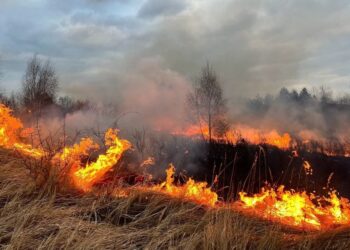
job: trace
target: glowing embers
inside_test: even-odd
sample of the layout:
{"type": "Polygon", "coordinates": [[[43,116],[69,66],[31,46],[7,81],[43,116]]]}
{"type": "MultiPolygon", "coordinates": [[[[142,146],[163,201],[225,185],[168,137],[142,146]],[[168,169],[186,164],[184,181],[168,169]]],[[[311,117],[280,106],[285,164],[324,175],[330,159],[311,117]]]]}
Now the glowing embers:
{"type": "Polygon", "coordinates": [[[335,191],[329,193],[329,197],[317,197],[313,194],[307,194],[305,191],[301,192],[297,192],[293,190],[288,191],[284,190],[284,186],[280,186],[277,190],[270,188],[263,188],[261,192],[250,196],[243,192],[239,193],[243,211],[248,211],[252,212],[256,215],[261,217],[288,225],[301,227],[309,229],[317,229],[328,228],[335,224],[350,224],[350,205],[348,200],[337,196],[335,191]]]}
{"type": "Polygon", "coordinates": [[[206,182],[197,182],[190,178],[182,185],[174,185],[174,179],[175,167],[171,164],[166,171],[167,176],[166,181],[156,186],[152,187],[152,190],[155,191],[161,192],[173,197],[182,198],[188,200],[193,201],[197,203],[210,206],[214,206],[218,200],[218,196],[216,192],[213,191],[208,187],[206,182]]]}
{"type": "Polygon", "coordinates": [[[35,158],[40,158],[44,156],[44,151],[39,148],[33,148],[32,145],[21,142],[21,138],[25,138],[28,133],[28,130],[23,129],[23,125],[20,120],[12,116],[12,110],[8,108],[2,104],[0,104],[0,146],[8,149],[12,149],[16,150],[25,155],[35,158]]]}

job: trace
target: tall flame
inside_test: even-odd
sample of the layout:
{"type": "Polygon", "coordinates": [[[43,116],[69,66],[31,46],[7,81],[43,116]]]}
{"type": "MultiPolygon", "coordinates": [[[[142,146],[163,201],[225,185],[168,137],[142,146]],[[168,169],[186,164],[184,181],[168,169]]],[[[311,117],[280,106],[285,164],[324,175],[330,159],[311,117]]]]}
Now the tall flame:
{"type": "Polygon", "coordinates": [[[118,138],[117,134],[117,130],[109,129],[105,135],[105,141],[107,146],[109,146],[105,154],[99,155],[98,159],[94,162],[89,163],[83,168],[78,169],[72,173],[73,180],[77,187],[81,188],[82,190],[86,191],[90,190],[93,185],[94,184],[102,179],[105,174],[115,165],[117,164],[123,153],[131,147],[131,143],[126,140],[122,140],[118,138]]]}

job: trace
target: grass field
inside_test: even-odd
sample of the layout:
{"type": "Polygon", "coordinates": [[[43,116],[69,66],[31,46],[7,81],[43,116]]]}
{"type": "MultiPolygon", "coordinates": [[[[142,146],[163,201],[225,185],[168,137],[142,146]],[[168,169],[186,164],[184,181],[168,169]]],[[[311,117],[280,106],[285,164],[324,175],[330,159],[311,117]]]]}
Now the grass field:
{"type": "Polygon", "coordinates": [[[116,198],[106,195],[81,194],[74,192],[54,192],[38,186],[30,176],[21,158],[14,156],[7,151],[0,151],[0,248],[5,249],[350,249],[350,227],[341,227],[326,231],[307,232],[291,228],[252,217],[226,208],[212,209],[177,199],[173,199],[160,194],[136,191],[132,192],[126,197],[116,198]]]}

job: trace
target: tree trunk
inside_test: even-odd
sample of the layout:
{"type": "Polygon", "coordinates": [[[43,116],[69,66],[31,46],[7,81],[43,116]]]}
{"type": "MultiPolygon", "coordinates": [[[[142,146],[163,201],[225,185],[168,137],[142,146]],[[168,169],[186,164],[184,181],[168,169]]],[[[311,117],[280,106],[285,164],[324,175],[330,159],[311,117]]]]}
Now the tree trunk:
{"type": "Polygon", "coordinates": [[[209,139],[209,143],[213,142],[212,141],[212,123],[211,118],[212,120],[211,115],[211,114],[209,111],[208,120],[208,127],[209,139]]]}

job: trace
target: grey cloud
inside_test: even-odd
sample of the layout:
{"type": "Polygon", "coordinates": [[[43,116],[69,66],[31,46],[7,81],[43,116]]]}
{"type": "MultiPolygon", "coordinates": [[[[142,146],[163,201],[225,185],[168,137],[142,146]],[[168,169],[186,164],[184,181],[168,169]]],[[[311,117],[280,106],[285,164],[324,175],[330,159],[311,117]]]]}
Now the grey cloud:
{"type": "Polygon", "coordinates": [[[138,15],[143,18],[154,18],[158,16],[166,16],[178,14],[186,8],[186,4],[185,0],[168,0],[166,1],[162,0],[147,0],[145,4],[140,8],[138,15]]]}
{"type": "MultiPolygon", "coordinates": [[[[151,46],[141,51],[141,55],[150,55],[160,53],[169,67],[190,76],[195,74],[206,60],[210,60],[219,73],[228,97],[256,95],[257,92],[264,93],[271,91],[277,92],[281,86],[293,86],[305,81],[305,69],[312,73],[308,60],[321,53],[327,54],[334,41],[349,32],[343,25],[339,27],[340,19],[343,24],[350,22],[349,5],[342,0],[335,3],[314,1],[306,3],[302,1],[290,2],[270,1],[262,3],[261,1],[221,1],[220,4],[208,2],[192,6],[184,15],[178,15],[169,19],[162,20],[149,36],[151,46]]],[[[344,60],[349,61],[349,57],[342,58],[338,55],[338,61],[331,65],[320,57],[318,62],[320,67],[327,67],[333,70],[338,74],[338,66],[344,60]]],[[[347,45],[345,49],[334,48],[339,54],[350,50],[347,45]]],[[[349,73],[346,78],[350,79],[349,73]]]]}
{"type": "MultiPolygon", "coordinates": [[[[201,1],[158,0],[136,1],[103,1],[83,0],[61,1],[46,1],[43,6],[22,11],[12,7],[2,14],[0,26],[6,35],[0,38],[1,51],[6,54],[3,64],[4,76],[7,70],[20,81],[22,72],[12,67],[14,58],[21,58],[23,69],[25,65],[25,56],[35,52],[50,57],[54,61],[61,76],[62,91],[68,92],[74,87],[76,94],[86,95],[78,87],[83,86],[84,91],[89,92],[89,87],[99,85],[101,92],[110,92],[119,90],[126,71],[130,75],[140,73],[136,66],[139,62],[153,58],[160,58],[162,72],[171,71],[186,79],[193,79],[207,60],[211,62],[217,71],[225,90],[225,95],[232,101],[239,97],[252,96],[258,93],[276,92],[283,86],[315,86],[331,84],[342,90],[349,89],[350,75],[350,47],[348,42],[350,35],[350,28],[346,24],[350,22],[350,10],[348,1],[282,1],[274,0],[263,2],[257,0],[247,1],[243,0],[201,1]],[[20,16],[23,18],[11,18],[11,16],[20,16]],[[6,58],[12,58],[7,63],[6,58]]],[[[140,75],[146,78],[145,74],[140,75]]]]}

